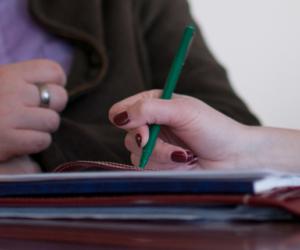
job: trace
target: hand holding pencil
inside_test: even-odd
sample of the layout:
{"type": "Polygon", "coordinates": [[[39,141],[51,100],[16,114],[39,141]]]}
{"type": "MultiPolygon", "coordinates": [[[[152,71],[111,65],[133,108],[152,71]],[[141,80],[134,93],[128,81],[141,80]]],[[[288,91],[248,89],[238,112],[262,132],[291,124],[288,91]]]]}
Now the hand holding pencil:
{"type": "Polygon", "coordinates": [[[135,95],[125,99],[112,106],[109,113],[110,120],[117,126],[128,131],[125,140],[125,146],[130,152],[133,165],[139,166],[143,148],[149,140],[150,132],[148,124],[160,124],[161,130],[146,168],[165,170],[187,170],[199,168],[220,169],[239,167],[243,166],[239,157],[243,157],[244,147],[245,149],[244,134],[247,127],[227,117],[196,98],[177,94],[173,94],[172,99],[168,100],[160,99],[163,90],[150,90],[135,95]]]}
{"type": "MultiPolygon", "coordinates": [[[[171,99],[173,93],[175,89],[186,58],[187,58],[189,48],[191,45],[193,36],[195,31],[194,27],[190,25],[185,28],[179,48],[173,62],[168,76],[166,82],[165,87],[162,94],[160,98],[165,100],[171,99]]],[[[160,131],[160,124],[152,124],[150,127],[149,139],[147,143],[144,147],[139,166],[142,168],[144,168],[148,162],[156,143],[156,141],[160,131]]]]}
{"type": "Polygon", "coordinates": [[[182,68],[187,55],[188,50],[194,31],[193,27],[188,26],[184,33],[183,37],[169,73],[164,90],[153,90],[140,93],[130,97],[113,105],[109,113],[109,118],[113,124],[128,131],[125,140],[125,146],[131,153],[131,160],[134,165],[142,167],[147,166],[164,170],[169,169],[191,169],[207,167],[216,168],[233,167],[237,158],[232,158],[232,150],[231,146],[235,145],[243,126],[223,115],[197,99],[183,95],[173,94],[177,82],[182,68]],[[149,130],[148,124],[152,124],[149,130]]]}
{"type": "MultiPolygon", "coordinates": [[[[180,44],[180,45],[173,62],[168,76],[166,82],[164,89],[160,97],[162,99],[167,99],[165,100],[171,99],[182,70],[185,60],[187,57],[189,48],[192,42],[192,40],[195,30],[194,26],[190,25],[185,28],[180,44]]],[[[160,131],[160,124],[151,124],[149,138],[147,143],[144,147],[139,166],[143,168],[146,166],[154,148],[160,131]]],[[[126,121],[126,114],[120,114],[119,118],[117,117],[114,123],[118,123],[118,119],[125,119],[126,121]]],[[[191,155],[186,157],[192,157],[191,155]]]]}

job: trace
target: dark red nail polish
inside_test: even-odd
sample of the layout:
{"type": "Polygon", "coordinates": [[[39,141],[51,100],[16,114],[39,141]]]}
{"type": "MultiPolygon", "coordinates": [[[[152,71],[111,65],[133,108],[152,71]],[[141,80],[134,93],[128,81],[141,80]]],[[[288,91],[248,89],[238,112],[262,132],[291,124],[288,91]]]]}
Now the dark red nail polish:
{"type": "Polygon", "coordinates": [[[138,146],[139,147],[141,147],[142,141],[142,136],[140,134],[136,134],[135,139],[138,146]]]}
{"type": "Polygon", "coordinates": [[[185,153],[186,152],[180,151],[174,151],[171,155],[171,157],[172,161],[177,162],[184,163],[182,162],[187,162],[187,157],[185,153]]]}
{"type": "Polygon", "coordinates": [[[116,125],[121,126],[128,124],[130,121],[128,115],[129,114],[125,111],[121,113],[120,113],[115,116],[113,120],[116,125]]]}

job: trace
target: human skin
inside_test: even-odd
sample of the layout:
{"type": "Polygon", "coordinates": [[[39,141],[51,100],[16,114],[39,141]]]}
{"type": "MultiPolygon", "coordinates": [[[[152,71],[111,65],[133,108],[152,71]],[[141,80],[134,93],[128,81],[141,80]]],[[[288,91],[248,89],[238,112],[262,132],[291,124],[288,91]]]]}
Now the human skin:
{"type": "Polygon", "coordinates": [[[271,169],[291,171],[296,171],[300,168],[299,164],[300,160],[300,131],[294,130],[243,125],[222,114],[199,100],[188,96],[174,94],[172,100],[160,100],[161,90],[150,90],[133,96],[119,102],[112,106],[109,112],[109,118],[113,124],[127,131],[125,139],[125,146],[131,153],[131,160],[134,165],[138,166],[142,150],[148,139],[149,135],[148,124],[162,124],[162,133],[158,139],[154,150],[147,166],[152,168],[169,169],[255,169],[271,169]]]}
{"type": "Polygon", "coordinates": [[[67,94],[64,86],[66,82],[66,76],[61,66],[54,62],[49,60],[31,60],[28,61],[0,66],[0,168],[0,173],[14,173],[35,172],[39,171],[37,164],[32,161],[28,155],[40,152],[48,147],[51,142],[51,135],[58,127],[60,123],[60,119],[59,112],[63,110],[67,102],[67,94]],[[46,83],[51,96],[49,109],[40,107],[40,100],[39,91],[37,85],[46,83]]]}

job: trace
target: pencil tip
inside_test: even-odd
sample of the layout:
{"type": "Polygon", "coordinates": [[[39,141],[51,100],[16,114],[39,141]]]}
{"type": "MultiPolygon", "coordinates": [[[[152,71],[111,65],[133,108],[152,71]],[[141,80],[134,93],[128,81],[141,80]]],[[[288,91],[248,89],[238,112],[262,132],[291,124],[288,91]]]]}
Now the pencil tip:
{"type": "Polygon", "coordinates": [[[144,157],[142,157],[140,161],[139,167],[143,169],[144,169],[147,164],[147,159],[144,157]]]}

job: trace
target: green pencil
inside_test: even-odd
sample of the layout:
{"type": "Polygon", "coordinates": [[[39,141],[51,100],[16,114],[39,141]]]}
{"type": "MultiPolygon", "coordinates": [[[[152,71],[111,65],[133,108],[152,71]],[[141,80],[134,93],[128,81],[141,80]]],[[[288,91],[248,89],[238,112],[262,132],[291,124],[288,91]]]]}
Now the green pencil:
{"type": "MultiPolygon", "coordinates": [[[[184,62],[187,56],[189,48],[190,47],[195,30],[194,26],[190,25],[185,28],[180,44],[179,48],[171,66],[170,72],[169,72],[161,98],[162,99],[171,99],[172,95],[174,91],[184,64],[184,62]]],[[[160,125],[154,124],[150,126],[149,133],[149,139],[146,145],[144,146],[139,166],[144,169],[151,155],[156,143],[156,141],[160,131],[160,125]]]]}

